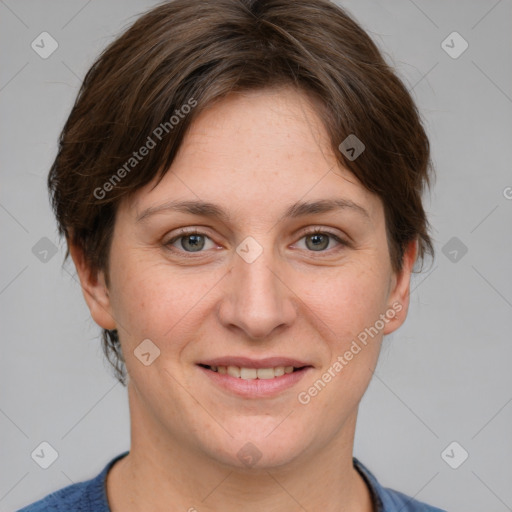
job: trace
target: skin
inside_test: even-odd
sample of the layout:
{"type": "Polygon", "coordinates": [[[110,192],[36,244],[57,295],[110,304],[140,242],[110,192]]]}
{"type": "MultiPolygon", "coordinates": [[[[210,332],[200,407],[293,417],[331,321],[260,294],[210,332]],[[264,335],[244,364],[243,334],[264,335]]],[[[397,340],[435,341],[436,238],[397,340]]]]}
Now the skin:
{"type": "Polygon", "coordinates": [[[245,511],[373,511],[368,487],[351,463],[358,406],[376,366],[383,336],[397,330],[407,316],[411,270],[418,250],[415,240],[405,250],[403,271],[393,273],[388,248],[382,202],[337,162],[313,103],[304,93],[285,88],[231,95],[200,114],[189,131],[170,170],[158,186],[149,184],[119,206],[110,255],[110,287],[106,286],[103,273],[89,272],[77,247],[70,248],[92,317],[100,327],[118,329],[129,375],[128,390],[131,425],[131,453],[112,467],[107,480],[107,493],[112,512],[152,510],[245,511]],[[196,364],[204,359],[229,355],[254,357],[287,356],[307,361],[315,368],[297,385],[272,398],[243,399],[215,386],[196,364]],[[318,380],[364,329],[373,325],[396,302],[403,308],[306,406],[296,396],[318,380]],[[232,215],[228,221],[169,210],[135,221],[144,209],[173,200],[200,200],[216,203],[232,215]],[[368,210],[369,218],[350,208],[280,220],[286,209],[296,201],[347,198],[368,210]],[[160,350],[160,356],[146,367],[133,353],[143,339],[150,339],[160,350]],[[201,252],[191,250],[190,237],[168,243],[182,227],[196,228],[206,235],[201,252]],[[235,250],[250,235],[264,250],[254,262],[248,264],[235,250]],[[236,454],[248,441],[257,447],[262,456],[255,466],[247,467],[236,454]],[[309,232],[318,226],[349,242],[345,245],[324,236],[316,250],[309,232]]]}

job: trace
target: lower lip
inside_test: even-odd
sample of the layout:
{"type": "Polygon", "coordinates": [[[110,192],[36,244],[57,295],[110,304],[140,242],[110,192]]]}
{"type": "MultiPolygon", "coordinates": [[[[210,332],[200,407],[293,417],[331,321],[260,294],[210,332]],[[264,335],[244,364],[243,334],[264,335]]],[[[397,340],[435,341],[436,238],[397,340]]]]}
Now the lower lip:
{"type": "Polygon", "coordinates": [[[198,365],[198,368],[210,378],[215,384],[224,389],[245,398],[252,398],[271,397],[276,395],[283,391],[292,387],[298,383],[313,367],[305,367],[300,370],[294,372],[270,379],[255,379],[247,380],[216,372],[198,365]]]}

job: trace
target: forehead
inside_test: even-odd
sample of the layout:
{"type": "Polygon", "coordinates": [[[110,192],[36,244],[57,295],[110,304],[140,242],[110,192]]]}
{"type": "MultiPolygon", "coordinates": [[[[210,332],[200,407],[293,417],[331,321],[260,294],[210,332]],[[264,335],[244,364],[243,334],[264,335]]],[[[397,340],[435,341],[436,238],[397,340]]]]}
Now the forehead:
{"type": "Polygon", "coordinates": [[[155,181],[135,193],[129,205],[131,216],[138,217],[144,209],[171,200],[201,200],[221,203],[236,210],[250,208],[259,213],[264,205],[267,213],[278,213],[271,205],[295,204],[298,200],[311,201],[340,195],[362,205],[373,215],[378,213],[380,201],[364,187],[348,169],[342,167],[332,150],[331,143],[313,99],[305,94],[291,88],[269,89],[233,94],[218,101],[200,114],[191,125],[185,137],[170,169],[159,184],[154,188],[155,181]]]}
{"type": "MultiPolygon", "coordinates": [[[[327,151],[329,144],[328,137],[312,98],[305,93],[288,87],[276,89],[266,89],[234,93],[217,102],[201,113],[192,125],[180,148],[180,152],[202,151],[209,152],[225,160],[246,160],[250,157],[265,160],[269,165],[268,158],[272,153],[277,157],[287,156],[291,160],[307,153],[316,160],[323,152],[326,163],[335,164],[331,151],[327,151]]],[[[275,166],[267,165],[268,170],[272,170],[275,166]]],[[[279,161],[278,165],[283,165],[284,161],[279,161]]]]}

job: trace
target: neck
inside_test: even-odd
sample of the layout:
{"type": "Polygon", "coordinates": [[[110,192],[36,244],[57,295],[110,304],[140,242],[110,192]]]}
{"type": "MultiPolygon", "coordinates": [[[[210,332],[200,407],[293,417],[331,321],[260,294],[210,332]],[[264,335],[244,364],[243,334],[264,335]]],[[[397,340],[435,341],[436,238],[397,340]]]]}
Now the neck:
{"type": "MultiPolygon", "coordinates": [[[[353,466],[352,450],[357,412],[344,425],[343,434],[321,446],[310,447],[285,465],[269,465],[260,468],[231,466],[212,458],[196,447],[187,444],[187,439],[170,439],[157,421],[150,421],[150,415],[132,415],[130,453],[111,468],[107,478],[107,494],[111,512],[135,512],[147,510],[168,512],[169,508],[191,512],[211,512],[222,510],[226,512],[289,511],[320,510],[327,512],[373,512],[370,492],[365,482],[353,466]]],[[[130,412],[134,398],[130,394],[130,412]]]]}

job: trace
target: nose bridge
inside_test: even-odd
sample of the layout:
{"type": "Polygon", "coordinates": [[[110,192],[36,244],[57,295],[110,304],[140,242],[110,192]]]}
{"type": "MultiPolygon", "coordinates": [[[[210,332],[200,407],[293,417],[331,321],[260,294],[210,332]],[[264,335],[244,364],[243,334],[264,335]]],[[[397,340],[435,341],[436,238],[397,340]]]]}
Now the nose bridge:
{"type": "Polygon", "coordinates": [[[291,323],[295,314],[289,290],[281,281],[282,277],[279,274],[279,266],[268,235],[264,241],[262,236],[257,242],[253,237],[248,237],[237,247],[232,266],[230,285],[231,290],[229,302],[223,305],[223,314],[221,319],[224,323],[235,325],[244,331],[247,336],[254,339],[268,337],[276,327],[291,323]]]}

